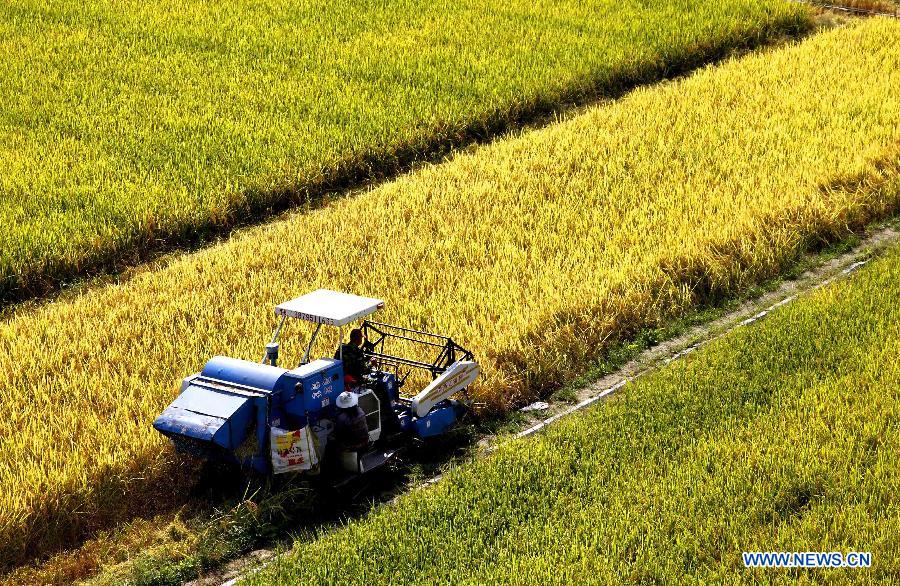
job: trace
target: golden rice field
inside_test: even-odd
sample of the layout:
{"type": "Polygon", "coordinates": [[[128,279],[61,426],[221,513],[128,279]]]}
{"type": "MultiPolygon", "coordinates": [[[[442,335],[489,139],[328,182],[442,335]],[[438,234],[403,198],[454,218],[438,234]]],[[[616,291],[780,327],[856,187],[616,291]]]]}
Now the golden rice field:
{"type": "Polygon", "coordinates": [[[703,63],[735,47],[752,46],[784,33],[795,34],[810,27],[806,8],[781,0],[507,0],[499,4],[490,0],[233,0],[227,3],[198,0],[19,0],[0,3],[0,60],[3,64],[0,108],[0,300],[38,293],[92,269],[134,260],[165,243],[197,241],[252,216],[264,217],[272,206],[292,205],[324,189],[389,173],[418,154],[437,151],[555,107],[561,101],[618,90],[703,63]]]}
{"type": "MultiPolygon", "coordinates": [[[[598,355],[610,341],[688,310],[700,302],[773,275],[809,246],[900,208],[900,52],[900,22],[870,20],[814,36],[803,43],[728,62],[679,81],[636,91],[617,102],[595,107],[570,120],[459,155],[445,164],[428,167],[369,192],[234,235],[227,243],[181,257],[132,279],[12,316],[0,328],[0,398],[6,413],[0,420],[0,558],[6,563],[56,546],[133,513],[170,505],[192,477],[149,424],[177,393],[179,380],[217,353],[257,360],[274,321],[273,304],[321,286],[385,298],[384,320],[448,333],[474,350],[486,370],[475,394],[498,410],[558,384],[598,355]]],[[[298,360],[301,345],[286,338],[284,364],[298,360]]],[[[319,347],[327,354],[334,338],[319,347]]]]}

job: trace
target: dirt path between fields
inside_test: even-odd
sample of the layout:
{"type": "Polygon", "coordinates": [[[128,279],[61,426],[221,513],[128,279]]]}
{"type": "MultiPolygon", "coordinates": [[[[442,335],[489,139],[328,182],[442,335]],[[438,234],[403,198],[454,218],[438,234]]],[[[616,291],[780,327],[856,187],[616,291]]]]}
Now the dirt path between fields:
{"type": "Polygon", "coordinates": [[[825,0],[792,0],[795,2],[808,5],[823,12],[852,17],[868,17],[875,16],[895,18],[900,18],[900,3],[896,0],[833,0],[829,1],[825,0]]]}
{"type": "MultiPolygon", "coordinates": [[[[900,245],[900,226],[896,222],[873,230],[849,251],[818,263],[795,278],[782,281],[776,287],[756,298],[746,301],[712,320],[690,328],[680,335],[659,343],[643,352],[620,368],[574,391],[574,400],[564,401],[548,399],[536,410],[518,412],[524,415],[516,424],[512,434],[486,435],[478,440],[475,450],[476,457],[489,454],[502,442],[534,434],[561,419],[575,414],[611,395],[636,379],[685,356],[736,329],[763,319],[772,312],[802,296],[847,276],[894,245],[900,245]]],[[[275,549],[259,549],[189,583],[188,586],[233,586],[240,579],[271,563],[276,554],[275,549]]],[[[437,474],[413,488],[399,487],[382,495],[381,503],[392,502],[402,493],[423,489],[440,481],[443,475],[437,474]]],[[[286,540],[281,547],[290,546],[290,541],[286,540]]]]}
{"type": "Polygon", "coordinates": [[[541,413],[541,418],[531,417],[531,426],[515,435],[520,438],[532,434],[561,417],[582,409],[646,373],[651,372],[685,356],[736,329],[753,323],[767,316],[770,312],[790,303],[800,296],[811,292],[849,275],[873,258],[900,241],[900,232],[895,226],[886,226],[873,232],[850,251],[830,259],[792,279],[781,282],[777,288],[757,298],[743,302],[740,306],[711,321],[694,327],[679,336],[662,342],[646,350],[615,372],[604,376],[575,392],[578,402],[572,406],[551,405],[541,413]]]}

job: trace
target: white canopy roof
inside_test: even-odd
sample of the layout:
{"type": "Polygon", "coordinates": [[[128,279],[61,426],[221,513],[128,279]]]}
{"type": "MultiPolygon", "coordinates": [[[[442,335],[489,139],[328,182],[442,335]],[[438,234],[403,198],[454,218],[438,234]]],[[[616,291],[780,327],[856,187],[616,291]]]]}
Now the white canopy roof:
{"type": "Polygon", "coordinates": [[[276,315],[300,319],[315,323],[336,326],[342,326],[352,321],[369,315],[385,305],[381,299],[363,297],[324,289],[320,289],[297,298],[279,304],[275,309],[276,315]]]}

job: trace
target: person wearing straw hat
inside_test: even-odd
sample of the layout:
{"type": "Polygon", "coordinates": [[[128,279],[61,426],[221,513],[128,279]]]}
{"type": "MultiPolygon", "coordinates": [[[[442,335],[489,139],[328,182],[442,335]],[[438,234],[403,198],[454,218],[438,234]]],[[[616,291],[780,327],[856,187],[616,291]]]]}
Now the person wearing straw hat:
{"type": "Polygon", "coordinates": [[[340,449],[346,452],[352,452],[364,449],[369,444],[369,432],[365,414],[358,404],[358,395],[351,391],[345,391],[339,395],[336,402],[338,412],[335,422],[335,439],[340,449]]]}

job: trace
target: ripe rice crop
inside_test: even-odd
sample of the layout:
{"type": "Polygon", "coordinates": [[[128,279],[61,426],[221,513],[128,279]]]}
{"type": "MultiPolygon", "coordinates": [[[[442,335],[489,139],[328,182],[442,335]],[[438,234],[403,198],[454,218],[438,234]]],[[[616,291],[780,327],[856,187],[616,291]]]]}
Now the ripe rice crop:
{"type": "Polygon", "coordinates": [[[758,44],[770,37],[807,28],[806,10],[779,0],[671,0],[649,4],[635,0],[541,1],[366,2],[338,0],[209,3],[205,1],[26,0],[0,5],[0,60],[4,65],[0,101],[0,300],[26,295],[103,265],[113,265],[169,242],[193,240],[273,207],[296,203],[321,190],[387,172],[416,154],[442,148],[550,108],[559,102],[595,92],[604,93],[700,64],[735,47],[758,44]]]}
{"type": "Polygon", "coordinates": [[[817,583],[827,576],[829,582],[895,583],[900,575],[900,518],[896,513],[896,496],[900,488],[898,416],[900,404],[900,251],[896,251],[846,282],[831,286],[715,343],[683,361],[625,387],[605,403],[553,427],[543,435],[506,443],[494,455],[451,470],[437,485],[402,496],[397,503],[314,541],[298,542],[288,557],[241,584],[495,584],[742,583],[817,583]],[[812,570],[744,569],[741,551],[871,551],[872,568],[812,570]]]}
{"type": "MultiPolygon", "coordinates": [[[[676,82],[642,90],[563,122],[457,156],[448,163],[427,167],[373,191],[238,234],[227,243],[176,259],[117,286],[109,286],[11,317],[0,329],[0,399],[6,408],[0,423],[0,543],[5,561],[50,548],[133,513],[168,505],[195,472],[184,469],[149,424],[176,394],[180,377],[198,370],[211,355],[224,354],[258,360],[274,319],[274,304],[321,286],[386,299],[382,320],[447,333],[474,350],[486,370],[474,393],[497,410],[556,387],[597,357],[610,342],[777,273],[803,249],[896,210],[900,204],[900,94],[900,23],[872,20],[816,36],[801,44],[730,62],[676,82]]],[[[301,354],[301,339],[287,337],[281,362],[295,365],[301,354]]],[[[320,353],[330,353],[335,338],[320,339],[320,353]]]]}

